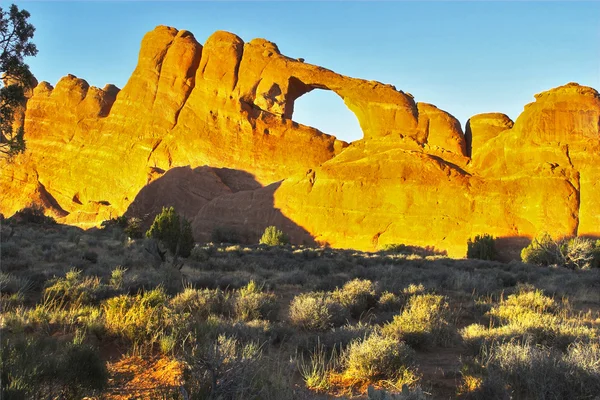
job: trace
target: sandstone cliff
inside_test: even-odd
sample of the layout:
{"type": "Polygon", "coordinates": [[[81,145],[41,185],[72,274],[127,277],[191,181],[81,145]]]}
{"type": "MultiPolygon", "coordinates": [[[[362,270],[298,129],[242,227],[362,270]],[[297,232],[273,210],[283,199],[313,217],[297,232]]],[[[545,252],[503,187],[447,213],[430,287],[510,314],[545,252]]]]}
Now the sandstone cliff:
{"type": "Polygon", "coordinates": [[[110,84],[102,89],[89,86],[84,80],[68,75],[54,86],[41,81],[26,105],[24,121],[28,151],[9,165],[0,166],[0,212],[8,216],[29,203],[38,202],[63,222],[91,226],[122,213],[151,217],[164,205],[174,205],[192,220],[196,237],[205,241],[216,227],[233,227],[254,240],[266,225],[275,224],[287,230],[295,241],[371,250],[389,242],[435,247],[455,256],[464,256],[468,237],[488,232],[517,247],[544,230],[556,236],[577,234],[600,235],[600,95],[594,89],[570,84],[539,94],[514,123],[506,115],[495,113],[476,115],[469,120],[465,134],[454,116],[427,103],[416,103],[411,95],[383,83],[352,78],[282,55],[275,44],[259,38],[246,43],[232,33],[216,32],[201,46],[190,32],[159,26],[144,37],[135,71],[122,91],[110,84]],[[358,119],[365,138],[349,144],[293,120],[294,100],[314,89],[331,90],[340,96],[358,119]]]}

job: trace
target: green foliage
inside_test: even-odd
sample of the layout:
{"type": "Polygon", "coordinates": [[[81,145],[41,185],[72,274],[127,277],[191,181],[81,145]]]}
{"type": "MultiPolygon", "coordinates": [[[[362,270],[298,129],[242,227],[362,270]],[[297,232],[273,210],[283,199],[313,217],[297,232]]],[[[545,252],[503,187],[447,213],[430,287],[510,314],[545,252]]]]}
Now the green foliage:
{"type": "Polygon", "coordinates": [[[8,340],[3,343],[0,353],[0,362],[1,380],[0,397],[9,399],[52,398],[79,398],[104,388],[107,382],[108,374],[104,363],[96,350],[86,345],[61,342],[53,338],[37,339],[28,339],[8,340]]]}
{"type": "Polygon", "coordinates": [[[524,248],[521,253],[521,257],[523,262],[532,264],[548,266],[549,265],[564,265],[565,260],[561,250],[561,245],[551,237],[548,233],[545,233],[538,238],[534,238],[529,246],[524,248]]]}
{"type": "Polygon", "coordinates": [[[491,260],[495,260],[497,256],[495,245],[495,240],[492,236],[488,234],[482,235],[476,235],[474,239],[469,238],[467,244],[468,247],[467,252],[467,258],[472,259],[491,260]]]}
{"type": "Polygon", "coordinates": [[[194,239],[190,222],[185,218],[178,215],[173,207],[167,208],[163,207],[162,212],[156,216],[152,225],[146,233],[146,237],[156,239],[162,242],[173,255],[185,257],[189,256],[194,245],[194,239]]]}
{"type": "Polygon", "coordinates": [[[24,132],[22,126],[14,132],[13,125],[15,111],[24,105],[26,98],[23,89],[30,89],[35,83],[35,79],[23,59],[27,56],[35,56],[37,52],[36,46],[29,40],[33,37],[35,29],[27,20],[31,15],[25,10],[21,10],[14,4],[7,10],[0,8],[1,21],[0,26],[0,42],[2,51],[0,55],[0,74],[3,78],[0,82],[0,156],[9,160],[14,156],[25,151],[24,132]]]}
{"type": "Polygon", "coordinates": [[[289,243],[289,239],[287,235],[283,231],[279,230],[274,226],[268,226],[265,230],[259,242],[261,244],[272,246],[279,246],[284,245],[289,243]]]}
{"type": "Polygon", "coordinates": [[[452,339],[454,332],[452,325],[450,323],[450,315],[449,306],[445,297],[439,295],[427,294],[422,295],[415,295],[410,298],[406,307],[401,315],[396,315],[391,323],[385,326],[383,330],[384,334],[397,339],[403,340],[413,347],[418,348],[426,348],[431,345],[446,345],[452,339]]]}
{"type": "Polygon", "coordinates": [[[105,325],[109,332],[125,337],[135,343],[142,343],[146,341],[150,343],[157,338],[161,332],[166,328],[168,312],[166,306],[167,298],[163,288],[159,288],[133,296],[122,295],[108,299],[104,304],[105,325]]]}

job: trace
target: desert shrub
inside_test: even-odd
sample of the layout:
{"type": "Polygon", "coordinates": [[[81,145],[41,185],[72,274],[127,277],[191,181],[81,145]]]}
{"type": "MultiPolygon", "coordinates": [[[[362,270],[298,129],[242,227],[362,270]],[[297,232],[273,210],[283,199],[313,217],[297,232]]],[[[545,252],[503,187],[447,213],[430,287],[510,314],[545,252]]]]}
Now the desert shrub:
{"type": "Polygon", "coordinates": [[[198,245],[195,245],[192,250],[190,256],[193,260],[202,262],[207,261],[210,257],[210,252],[208,249],[198,245]]]}
{"type": "Polygon", "coordinates": [[[278,307],[276,296],[272,293],[266,293],[262,292],[262,287],[258,285],[253,281],[250,281],[247,286],[239,289],[235,301],[235,310],[236,316],[242,320],[247,321],[257,319],[272,319],[276,318],[278,307]]]}
{"type": "Polygon", "coordinates": [[[529,340],[531,343],[565,349],[572,343],[578,341],[589,341],[597,336],[594,330],[588,327],[576,318],[570,318],[565,309],[561,309],[554,299],[546,296],[539,290],[521,289],[518,293],[511,295],[489,310],[487,314],[496,320],[489,329],[477,323],[466,327],[461,332],[466,343],[472,345],[476,351],[482,346],[495,341],[500,342],[508,342],[514,339],[529,340]]]}
{"type": "Polygon", "coordinates": [[[410,298],[407,305],[401,314],[394,317],[393,321],[386,325],[383,330],[384,334],[397,339],[404,341],[413,347],[424,349],[431,345],[448,345],[454,334],[454,330],[450,322],[451,316],[446,298],[439,295],[426,294],[422,295],[415,295],[410,298]]]}
{"type": "Polygon", "coordinates": [[[390,292],[386,291],[381,294],[379,299],[377,303],[378,308],[384,311],[395,311],[400,310],[403,304],[403,299],[399,296],[390,292]]]}
{"type": "Polygon", "coordinates": [[[375,294],[375,286],[371,281],[367,280],[355,279],[344,284],[344,286],[340,289],[335,290],[332,294],[332,298],[348,309],[352,317],[359,318],[361,314],[372,308],[378,303],[375,294]]]}
{"type": "Polygon", "coordinates": [[[3,259],[10,258],[16,258],[19,256],[20,250],[18,246],[14,243],[0,243],[0,257],[5,258],[3,259]]]}
{"type": "Polygon", "coordinates": [[[242,344],[237,339],[223,335],[219,336],[207,345],[196,345],[188,354],[191,376],[187,383],[190,390],[190,398],[238,399],[261,399],[264,392],[267,388],[261,374],[264,368],[262,361],[262,349],[255,343],[242,344]]]}
{"type": "Polygon", "coordinates": [[[474,239],[469,238],[467,244],[467,258],[472,259],[491,260],[495,260],[497,256],[495,245],[495,239],[491,235],[487,234],[481,235],[476,235],[474,239]]]}
{"type": "Polygon", "coordinates": [[[199,289],[188,288],[171,299],[168,303],[175,313],[182,314],[188,314],[197,320],[206,320],[212,314],[224,315],[228,313],[228,309],[229,295],[225,292],[219,289],[199,289]]]}
{"type": "Polygon", "coordinates": [[[538,265],[542,265],[546,266],[551,265],[564,265],[565,259],[561,250],[561,244],[553,239],[547,232],[538,238],[534,238],[530,244],[521,251],[521,257],[523,262],[538,265]]]}
{"type": "Polygon", "coordinates": [[[421,387],[417,387],[410,389],[407,385],[403,385],[401,393],[394,394],[383,389],[377,389],[370,385],[367,389],[367,399],[370,400],[425,400],[431,397],[423,391],[421,387]]]}
{"type": "Polygon", "coordinates": [[[33,204],[16,212],[9,220],[10,222],[27,223],[37,224],[44,225],[56,225],[56,220],[51,216],[46,216],[44,213],[44,208],[37,204],[33,204]]]}
{"type": "Polygon", "coordinates": [[[108,299],[104,304],[103,308],[105,317],[105,326],[110,333],[116,334],[124,337],[134,342],[141,343],[154,340],[163,332],[168,322],[166,318],[168,314],[165,306],[167,301],[167,296],[162,288],[158,288],[135,296],[122,295],[108,299]]]}
{"type": "Polygon", "coordinates": [[[139,239],[143,238],[142,221],[140,218],[133,217],[127,219],[127,223],[123,231],[129,238],[134,239],[139,239]]]}
{"type": "Polygon", "coordinates": [[[94,251],[90,250],[88,250],[84,252],[82,257],[83,259],[95,264],[98,260],[98,253],[94,251]]]}
{"type": "Polygon", "coordinates": [[[65,303],[72,303],[73,305],[86,304],[90,304],[98,301],[104,298],[108,295],[107,287],[101,283],[100,278],[96,277],[83,277],[81,271],[73,268],[66,273],[64,278],[55,278],[49,281],[47,286],[44,290],[44,295],[49,298],[58,300],[65,303]]]}
{"type": "Polygon", "coordinates": [[[544,234],[539,238],[535,238],[530,245],[522,250],[521,255],[523,262],[539,265],[558,265],[573,269],[586,269],[598,267],[600,264],[600,243],[587,238],[579,237],[575,237],[558,241],[553,240],[548,234],[544,234]]]}
{"type": "Polygon", "coordinates": [[[600,249],[594,241],[590,239],[581,237],[576,237],[569,239],[564,247],[564,257],[566,262],[566,266],[573,269],[588,269],[597,266],[600,254],[600,249]]]}
{"type": "Polygon", "coordinates": [[[260,244],[264,244],[270,246],[279,246],[284,245],[289,243],[289,239],[283,231],[279,230],[274,226],[268,226],[265,230],[259,242],[260,244]]]}
{"type": "Polygon", "coordinates": [[[594,398],[600,391],[600,344],[586,344],[580,343],[572,345],[566,353],[526,343],[510,343],[496,344],[484,349],[477,360],[485,371],[486,375],[482,383],[483,388],[488,380],[501,381],[507,386],[516,398],[524,398],[547,399],[551,398],[564,399],[579,399],[594,398]]]}
{"type": "Polygon", "coordinates": [[[117,266],[116,268],[111,271],[110,284],[114,289],[119,290],[123,285],[125,278],[125,274],[127,270],[127,269],[121,266],[117,266]]]}
{"type": "Polygon", "coordinates": [[[340,358],[335,348],[329,354],[324,346],[319,341],[314,349],[309,356],[309,361],[305,360],[302,354],[298,362],[298,369],[302,377],[307,388],[319,392],[324,392],[330,389],[331,387],[329,376],[331,371],[336,370],[339,366],[340,358]]]}
{"type": "Polygon", "coordinates": [[[124,216],[119,216],[108,220],[104,220],[101,224],[101,228],[105,229],[113,227],[118,227],[122,229],[126,228],[128,224],[128,218],[124,216]]]}
{"type": "Polygon", "coordinates": [[[403,244],[391,243],[390,244],[386,244],[381,246],[381,251],[392,253],[399,253],[397,254],[406,253],[410,253],[410,247],[403,244]]]}
{"type": "Polygon", "coordinates": [[[231,227],[215,227],[211,233],[211,238],[212,242],[217,243],[226,243],[237,244],[242,242],[242,237],[238,231],[231,227]]]}
{"type": "Polygon", "coordinates": [[[301,329],[311,331],[324,331],[336,326],[340,326],[346,321],[349,316],[343,307],[328,294],[323,292],[310,292],[297,295],[291,302],[289,314],[290,322],[295,326],[301,329]]]}
{"type": "Polygon", "coordinates": [[[359,339],[351,343],[343,353],[343,375],[345,379],[357,384],[375,383],[383,380],[393,382],[395,386],[402,386],[402,384],[413,384],[417,379],[416,374],[410,369],[413,362],[414,352],[404,343],[393,338],[374,333],[363,340],[359,339]]]}
{"type": "Polygon", "coordinates": [[[106,367],[96,350],[86,345],[60,342],[54,338],[8,340],[3,343],[0,353],[0,368],[2,375],[0,393],[1,398],[27,399],[32,398],[79,398],[96,393],[105,387],[108,377],[106,367]]]}
{"type": "Polygon", "coordinates": [[[146,233],[147,238],[154,238],[162,242],[172,254],[188,258],[194,245],[194,239],[190,222],[185,218],[178,215],[173,207],[168,208],[163,207],[162,212],[156,216],[153,223],[150,228],[146,233]]]}

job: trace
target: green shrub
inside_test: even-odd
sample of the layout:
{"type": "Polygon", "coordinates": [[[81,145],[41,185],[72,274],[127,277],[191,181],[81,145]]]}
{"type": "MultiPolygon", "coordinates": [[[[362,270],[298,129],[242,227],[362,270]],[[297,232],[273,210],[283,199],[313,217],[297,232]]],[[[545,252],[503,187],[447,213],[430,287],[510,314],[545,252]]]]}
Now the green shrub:
{"type": "Polygon", "coordinates": [[[497,256],[495,245],[495,240],[492,236],[488,234],[482,235],[476,235],[474,239],[469,238],[467,244],[467,258],[472,259],[491,260],[495,260],[497,256]]]}
{"type": "Polygon", "coordinates": [[[279,230],[274,226],[268,226],[265,230],[259,242],[261,244],[272,246],[279,246],[284,245],[289,243],[289,239],[286,234],[279,230]]]}
{"type": "Polygon", "coordinates": [[[358,384],[373,383],[384,380],[393,382],[397,386],[414,383],[417,379],[415,374],[410,368],[413,362],[414,352],[403,342],[375,333],[363,340],[359,339],[351,343],[344,352],[343,357],[344,370],[343,374],[345,378],[353,381],[358,384]]]}
{"type": "Polygon", "coordinates": [[[162,333],[169,321],[167,321],[168,311],[166,308],[167,296],[162,288],[158,288],[135,296],[122,295],[108,299],[104,304],[105,325],[109,332],[115,334],[122,336],[134,342],[141,343],[157,339],[158,335],[162,333]]]}
{"type": "Polygon", "coordinates": [[[375,296],[375,286],[371,281],[367,280],[355,279],[346,283],[345,283],[343,287],[334,291],[332,295],[333,299],[341,304],[348,309],[352,317],[359,318],[361,314],[372,308],[377,304],[377,300],[375,296]]]}
{"type": "Polygon", "coordinates": [[[538,265],[542,265],[546,266],[551,265],[565,265],[565,260],[561,248],[561,244],[553,239],[547,232],[538,238],[534,238],[530,244],[521,251],[521,257],[523,262],[538,265]]]}
{"type": "Polygon", "coordinates": [[[163,207],[162,212],[156,216],[153,223],[150,228],[146,233],[147,238],[154,238],[162,242],[173,255],[185,257],[189,256],[194,245],[194,240],[190,223],[186,218],[178,216],[173,207],[167,208],[163,207]]]}
{"type": "Polygon", "coordinates": [[[391,323],[386,325],[383,330],[384,334],[403,341],[416,348],[426,348],[430,345],[445,345],[449,343],[455,333],[450,323],[450,313],[448,304],[445,297],[438,295],[426,294],[424,295],[415,295],[410,298],[406,307],[401,315],[396,315],[391,323]]]}
{"type": "Polygon", "coordinates": [[[289,313],[290,322],[295,326],[301,329],[311,331],[325,331],[333,327],[343,325],[349,316],[345,308],[337,302],[329,295],[323,292],[311,292],[309,293],[303,293],[295,296],[291,303],[289,313]]]}

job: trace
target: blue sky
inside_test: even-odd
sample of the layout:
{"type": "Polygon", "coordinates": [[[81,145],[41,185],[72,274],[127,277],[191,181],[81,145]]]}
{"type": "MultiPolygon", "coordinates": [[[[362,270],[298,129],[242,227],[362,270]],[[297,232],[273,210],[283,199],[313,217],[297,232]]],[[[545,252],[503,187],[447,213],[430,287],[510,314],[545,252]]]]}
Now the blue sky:
{"type": "MultiPolygon", "coordinates": [[[[484,112],[502,112],[515,119],[536,93],[573,81],[600,89],[600,2],[296,2],[16,2],[32,14],[30,20],[36,28],[34,40],[40,53],[27,61],[37,78],[54,84],[68,72],[85,79],[91,84],[101,87],[110,82],[122,88],[135,67],[141,39],[146,32],[161,24],[192,31],[201,44],[215,30],[231,30],[247,42],[257,36],[276,42],[283,53],[293,58],[302,57],[309,63],[320,65],[345,75],[393,84],[399,89],[413,94],[417,101],[432,103],[456,116],[464,126],[470,116],[484,112]]],[[[298,99],[295,106],[294,119],[347,140],[363,137],[356,119],[336,94],[316,90],[298,99]]]]}

